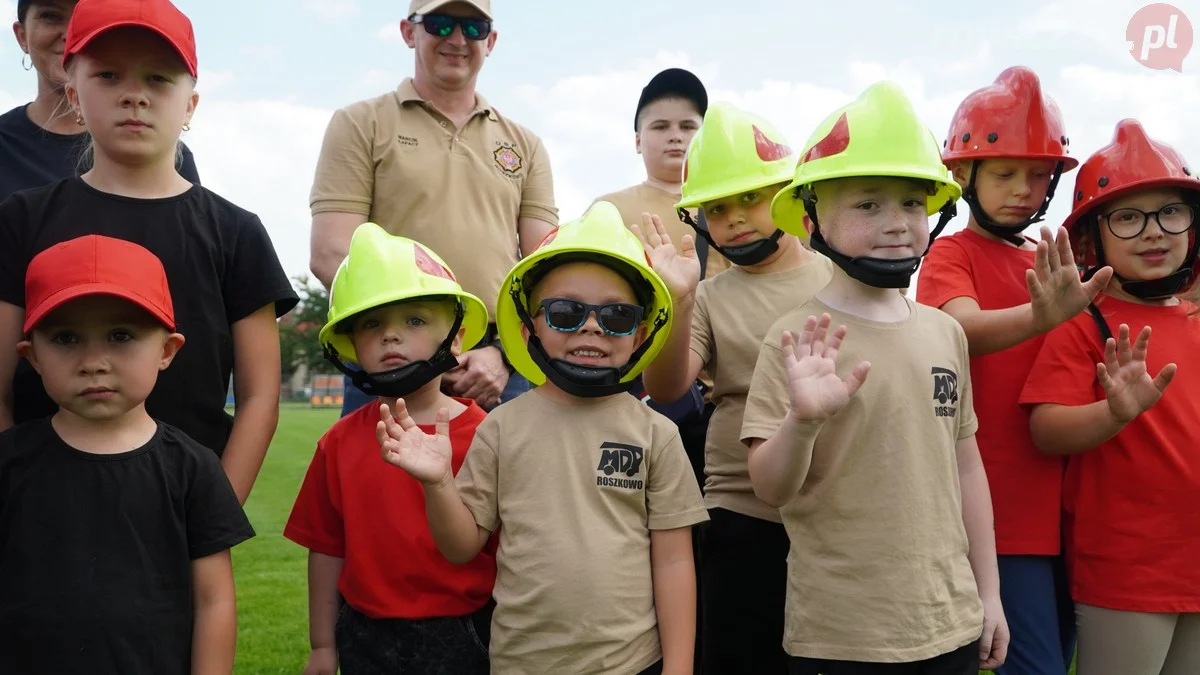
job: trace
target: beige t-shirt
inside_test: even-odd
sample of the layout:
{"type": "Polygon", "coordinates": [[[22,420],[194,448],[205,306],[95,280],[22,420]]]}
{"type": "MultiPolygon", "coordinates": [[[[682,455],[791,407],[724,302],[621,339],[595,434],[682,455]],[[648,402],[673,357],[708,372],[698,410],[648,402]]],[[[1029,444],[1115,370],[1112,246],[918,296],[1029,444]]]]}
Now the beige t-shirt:
{"type": "Polygon", "coordinates": [[[778,338],[784,328],[799,333],[807,316],[829,312],[835,326],[845,324],[849,328],[838,357],[837,374],[844,378],[860,360],[872,363],[866,382],[843,410],[826,422],[817,439],[808,476],[799,494],[780,510],[790,541],[784,647],[790,655],[822,659],[883,662],[909,662],[931,658],[964,646],[981,636],[983,609],[969,561],[955,443],[974,434],[978,423],[973,411],[967,342],[960,325],[947,314],[908,300],[911,316],[900,323],[873,322],[840,312],[813,298],[771,326],[757,362],[744,416],[741,440],[772,437],[789,410],[788,381],[778,338]]]}
{"type": "MultiPolygon", "coordinates": [[[[659,216],[672,240],[678,245],[684,235],[689,235],[696,239],[699,235],[688,225],[679,219],[675,205],[681,198],[681,194],[671,194],[644,182],[637,185],[599,197],[596,201],[609,201],[617,207],[627,225],[632,224],[642,225],[642,212],[648,212],[659,216]]],[[[720,272],[731,267],[731,263],[722,255],[709,246],[706,263],[706,278],[714,277],[720,272]]],[[[696,209],[687,209],[693,219],[698,217],[696,209]]]]}
{"type": "Polygon", "coordinates": [[[551,673],[638,673],[661,658],[650,559],[650,531],[689,527],[707,520],[707,513],[677,429],[669,420],[627,394],[560,404],[535,389],[497,408],[480,424],[456,481],[464,501],[481,528],[500,531],[490,651],[493,673],[547,675],[551,673]]]}
{"type": "Polygon", "coordinates": [[[743,412],[760,347],[769,327],[780,317],[804,302],[827,284],[832,274],[832,262],[821,254],[811,254],[810,260],[795,269],[767,274],[754,274],[735,266],[726,273],[702,281],[697,288],[690,333],[690,348],[701,358],[714,381],[712,398],[715,408],[708,426],[705,450],[705,501],[708,508],[721,508],[773,522],[781,522],[779,511],[755,498],[747,467],[747,446],[740,442],[743,412]]]}
{"type": "Polygon", "coordinates": [[[337,212],[360,214],[391,233],[419,241],[444,258],[465,289],[481,298],[494,318],[495,304],[503,279],[518,260],[518,218],[529,217],[557,226],[550,162],[541,140],[531,131],[501,115],[480,95],[473,116],[459,129],[416,92],[408,78],[395,91],[335,111],[326,131],[310,196],[312,213],[337,212]]]}

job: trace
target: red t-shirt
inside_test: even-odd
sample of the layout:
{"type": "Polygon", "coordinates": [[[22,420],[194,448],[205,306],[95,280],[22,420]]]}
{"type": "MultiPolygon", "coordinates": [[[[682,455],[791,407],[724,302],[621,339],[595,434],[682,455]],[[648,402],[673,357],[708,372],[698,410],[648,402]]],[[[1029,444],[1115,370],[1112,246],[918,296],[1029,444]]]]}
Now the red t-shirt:
{"type": "MultiPolygon", "coordinates": [[[[437,551],[426,517],[422,483],[382,459],[375,433],[379,407],[367,405],[336,422],[320,440],[283,534],[287,538],[315,552],[345,559],[338,585],[345,600],[358,611],[373,618],[422,618],[466,615],[482,607],[490,598],[496,575],[495,554],[497,539],[495,532],[479,556],[462,566],[452,564],[437,551]]],[[[455,399],[469,407],[450,421],[453,472],[457,473],[485,412],[471,400],[455,399]]],[[[433,426],[420,426],[423,431],[434,433],[433,426]]]]}
{"type": "MultiPolygon", "coordinates": [[[[1039,336],[1002,351],[971,358],[971,376],[974,387],[974,405],[979,424],[976,438],[989,482],[993,506],[997,552],[1003,555],[1058,555],[1061,547],[1060,519],[1063,459],[1040,454],[1029,435],[1029,410],[1018,405],[1019,395],[1045,336],[1039,336]]],[[[990,240],[970,230],[937,239],[920,267],[916,301],[938,308],[956,297],[974,298],[982,310],[1006,309],[1030,302],[1024,273],[1033,267],[1035,253],[990,240]]]]}
{"type": "MultiPolygon", "coordinates": [[[[1070,458],[1070,481],[1073,518],[1070,535],[1072,593],[1076,602],[1124,611],[1147,612],[1200,612],[1200,564],[1195,560],[1200,549],[1200,376],[1200,316],[1187,316],[1195,307],[1186,303],[1173,307],[1139,305],[1101,296],[1098,304],[1114,336],[1123,322],[1134,338],[1148,324],[1153,330],[1147,356],[1148,373],[1155,376],[1166,363],[1177,363],[1178,373],[1158,403],[1101,446],[1070,458]]],[[[1096,364],[1103,361],[1102,340],[1093,317],[1084,313],[1050,332],[1020,399],[1023,404],[1050,403],[1073,406],[1086,405],[1106,398],[1096,376],[1096,364]]]]}

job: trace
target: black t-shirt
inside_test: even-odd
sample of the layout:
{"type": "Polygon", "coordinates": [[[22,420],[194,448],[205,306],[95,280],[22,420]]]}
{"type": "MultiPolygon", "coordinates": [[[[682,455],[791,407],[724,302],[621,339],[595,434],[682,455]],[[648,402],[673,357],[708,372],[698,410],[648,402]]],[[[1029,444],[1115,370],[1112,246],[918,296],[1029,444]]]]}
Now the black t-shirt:
{"type": "MultiPolygon", "coordinates": [[[[88,146],[88,134],[64,135],[45,130],[30,120],[26,112],[27,103],[0,115],[0,202],[16,191],[44,186],[58,180],[78,175],[90,167],[79,164],[88,146]]],[[[201,184],[191,150],[181,143],[182,162],[178,169],[181,175],[194,184],[201,184]]]]}
{"type": "MultiPolygon", "coordinates": [[[[0,205],[0,301],[24,308],[25,272],[32,257],[49,246],[87,234],[99,234],[136,242],[157,255],[166,269],[178,330],[186,340],[170,366],[162,372],[145,405],[151,416],[178,427],[220,456],[232,428],[232,417],[224,411],[234,360],[232,324],[273,303],[278,317],[296,305],[299,299],[281,265],[268,234],[258,217],[198,185],[175,197],[159,199],[135,199],[99,192],[79,178],[70,178],[39,188],[16,193],[0,205]]],[[[14,423],[53,415],[58,408],[45,392],[37,372],[21,358],[14,381],[14,423]]]]}
{"type": "Polygon", "coordinates": [[[0,673],[25,674],[58,673],[183,675],[190,672],[193,618],[191,561],[232,548],[255,534],[216,456],[177,429],[161,422],[154,437],[143,447],[117,455],[94,455],[70,447],[56,434],[49,420],[38,420],[0,432],[0,673]]]}

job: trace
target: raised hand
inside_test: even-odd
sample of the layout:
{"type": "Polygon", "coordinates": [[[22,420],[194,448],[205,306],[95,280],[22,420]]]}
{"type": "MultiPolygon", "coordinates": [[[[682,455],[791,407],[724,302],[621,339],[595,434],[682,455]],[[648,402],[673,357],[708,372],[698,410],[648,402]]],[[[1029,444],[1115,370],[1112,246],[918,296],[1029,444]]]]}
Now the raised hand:
{"type": "Polygon", "coordinates": [[[1113,274],[1112,268],[1107,266],[1097,271],[1086,283],[1082,282],[1072,253],[1070,241],[1065,229],[1060,227],[1055,238],[1048,227],[1041,227],[1042,240],[1038,242],[1034,268],[1026,271],[1026,282],[1030,295],[1035,327],[1043,333],[1081,313],[1107,285],[1113,274]]]}
{"type": "Polygon", "coordinates": [[[699,282],[701,269],[693,238],[689,235],[684,236],[678,246],[673,243],[659,216],[646,213],[642,213],[642,225],[631,224],[630,228],[641,241],[653,268],[663,280],[675,301],[687,299],[693,295],[699,282]]]}
{"type": "Polygon", "coordinates": [[[435,435],[430,435],[421,430],[408,413],[403,399],[397,399],[395,418],[384,403],[380,405],[380,420],[377,424],[376,434],[385,461],[404,470],[426,485],[445,485],[453,479],[451,459],[452,448],[449,436],[449,411],[445,408],[438,409],[435,419],[435,435]]]}
{"type": "Polygon", "coordinates": [[[1151,331],[1149,325],[1143,329],[1134,343],[1130,344],[1129,329],[1126,324],[1120,324],[1117,339],[1110,338],[1106,341],[1104,362],[1097,364],[1097,374],[1101,385],[1105,391],[1110,411],[1120,423],[1128,423],[1157,403],[1178,369],[1174,363],[1165,365],[1154,378],[1150,378],[1146,365],[1146,358],[1151,331]]]}
{"type": "Polygon", "coordinates": [[[830,333],[831,316],[824,313],[819,320],[814,316],[809,316],[800,335],[785,331],[781,338],[781,347],[787,371],[792,417],[798,421],[815,421],[827,419],[841,410],[864,383],[870,367],[869,361],[860,362],[844,380],[836,375],[836,364],[839,348],[846,334],[846,326],[840,326],[830,333]]]}

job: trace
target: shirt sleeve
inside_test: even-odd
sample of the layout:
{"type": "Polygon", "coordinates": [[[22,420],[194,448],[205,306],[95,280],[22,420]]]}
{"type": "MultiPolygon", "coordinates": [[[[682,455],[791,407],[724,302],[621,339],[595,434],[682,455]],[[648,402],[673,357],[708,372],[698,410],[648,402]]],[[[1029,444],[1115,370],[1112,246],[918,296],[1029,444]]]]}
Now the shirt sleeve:
{"type": "MultiPolygon", "coordinates": [[[[253,537],[255,533],[238,500],[236,494],[215,454],[206,448],[197,445],[194,453],[197,458],[189,486],[186,511],[187,536],[190,556],[194,560],[208,556],[230,548],[253,537]]],[[[173,452],[179,448],[167,448],[173,452]]]]}
{"type": "Polygon", "coordinates": [[[190,182],[197,185],[201,184],[197,166],[196,166],[193,153],[186,144],[180,143],[181,153],[181,164],[179,168],[179,173],[190,182]]]}
{"type": "Polygon", "coordinates": [[[690,338],[689,343],[691,351],[697,354],[705,365],[709,364],[712,358],[713,339],[708,309],[708,280],[702,280],[698,287],[694,304],[690,329],[690,338]]]}
{"type": "Polygon", "coordinates": [[[283,532],[284,537],[308,549],[328,556],[341,558],[345,556],[344,526],[340,511],[340,496],[337,469],[323,441],[319,442],[283,532]]]}
{"type": "Polygon", "coordinates": [[[529,170],[523,185],[519,214],[519,218],[533,218],[557,227],[559,222],[558,213],[555,205],[552,174],[549,156],[540,138],[534,137],[535,142],[530,159],[529,170]]]}
{"type": "Polygon", "coordinates": [[[318,159],[314,181],[310,194],[310,206],[313,215],[324,212],[342,212],[368,216],[374,199],[374,186],[375,182],[373,140],[350,109],[341,109],[334,113],[327,127],[318,159]]]}
{"type": "Polygon", "coordinates": [[[648,480],[646,492],[648,516],[648,528],[652,530],[666,530],[692,526],[708,520],[708,516],[698,484],[678,430],[671,424],[669,434],[662,434],[667,440],[656,447],[648,463],[648,480]]]}
{"type": "Polygon", "coordinates": [[[462,465],[455,479],[460,496],[478,525],[493,533],[499,526],[498,495],[498,457],[495,447],[500,431],[490,415],[479,426],[462,465]]]}
{"type": "Polygon", "coordinates": [[[978,297],[971,271],[971,262],[968,254],[959,242],[948,238],[935,240],[929,252],[921,263],[918,277],[916,301],[935,308],[941,308],[946,302],[959,297],[967,297],[978,302],[978,297]]]}
{"type": "Polygon", "coordinates": [[[958,359],[958,376],[959,412],[958,417],[959,423],[957,439],[961,440],[977,433],[979,424],[973,405],[973,382],[971,374],[969,348],[965,333],[957,321],[952,319],[947,322],[951,329],[955,331],[955,341],[957,345],[958,359]]]}
{"type": "Polygon", "coordinates": [[[19,196],[11,196],[0,204],[0,301],[19,307],[25,307],[25,276],[29,261],[26,256],[26,249],[23,235],[31,226],[24,203],[19,196]]]}
{"type": "Polygon", "coordinates": [[[299,298],[284,270],[271,240],[260,219],[252,213],[239,222],[234,249],[225,252],[226,259],[230,261],[222,283],[222,288],[228,321],[231,325],[269,304],[274,304],[276,317],[281,317],[298,304],[299,298]]]}
{"type": "Polygon", "coordinates": [[[1058,326],[1047,335],[1030,371],[1019,399],[1019,403],[1028,405],[1046,403],[1075,406],[1086,405],[1101,400],[1095,366],[1104,359],[1101,351],[1102,339],[1089,313],[1085,313],[1058,326]]]}
{"type": "Polygon", "coordinates": [[[748,393],[740,439],[747,445],[754,439],[769,439],[776,433],[787,414],[790,406],[786,368],[783,358],[779,335],[782,330],[782,324],[778,323],[770,329],[761,346],[748,393]]]}

